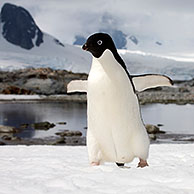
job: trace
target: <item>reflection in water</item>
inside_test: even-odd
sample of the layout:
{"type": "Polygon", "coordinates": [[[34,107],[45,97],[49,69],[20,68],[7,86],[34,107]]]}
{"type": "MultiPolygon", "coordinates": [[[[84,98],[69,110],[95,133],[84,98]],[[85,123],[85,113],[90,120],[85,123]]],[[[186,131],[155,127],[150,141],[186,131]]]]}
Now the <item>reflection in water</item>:
{"type": "Polygon", "coordinates": [[[161,131],[162,130],[172,133],[187,134],[194,134],[194,121],[193,117],[194,113],[194,105],[189,104],[185,105],[167,104],[150,104],[152,105],[148,105],[142,106],[142,112],[143,118],[145,123],[148,123],[156,125],[161,124],[165,125],[161,127],[161,131]]]}
{"type": "Polygon", "coordinates": [[[79,130],[83,133],[84,137],[86,133],[86,129],[83,129],[87,126],[86,121],[86,104],[66,103],[50,103],[44,102],[46,103],[18,103],[14,104],[12,103],[0,104],[0,125],[6,125],[18,127],[22,124],[26,124],[26,123],[30,124],[38,122],[48,121],[55,124],[59,122],[67,122],[67,125],[57,125],[53,128],[48,131],[42,131],[38,130],[34,131],[31,127],[27,130],[22,131],[19,135],[21,137],[38,137],[49,136],[54,135],[56,131],[60,131],[66,129],[75,130],[79,130]]]}
{"type": "MultiPolygon", "coordinates": [[[[73,130],[78,130],[82,132],[85,137],[86,131],[85,127],[87,126],[86,115],[86,104],[68,103],[51,103],[46,102],[42,103],[10,103],[0,104],[0,125],[8,125],[18,127],[22,124],[26,123],[30,124],[38,122],[48,121],[56,124],[59,122],[67,122],[67,125],[57,125],[53,128],[47,131],[36,130],[36,131],[30,128],[19,133],[18,136],[23,137],[42,137],[53,136],[57,131],[61,131],[66,129],[73,130]]],[[[147,123],[152,124],[161,124],[165,125],[160,129],[170,132],[175,133],[190,134],[194,134],[194,122],[193,118],[194,112],[194,105],[179,105],[171,104],[167,105],[159,104],[152,104],[150,105],[146,105],[141,107],[143,120],[147,123]]]]}
{"type": "MultiPolygon", "coordinates": [[[[32,107],[31,108],[32,104],[14,104],[10,103],[12,104],[0,104],[0,123],[3,125],[13,126],[17,128],[22,124],[25,123],[35,123],[36,113],[32,107]]],[[[32,128],[28,130],[21,133],[21,136],[24,137],[33,137],[35,133],[35,132],[32,128]]],[[[41,116],[40,114],[40,118],[41,120],[41,116]]]]}

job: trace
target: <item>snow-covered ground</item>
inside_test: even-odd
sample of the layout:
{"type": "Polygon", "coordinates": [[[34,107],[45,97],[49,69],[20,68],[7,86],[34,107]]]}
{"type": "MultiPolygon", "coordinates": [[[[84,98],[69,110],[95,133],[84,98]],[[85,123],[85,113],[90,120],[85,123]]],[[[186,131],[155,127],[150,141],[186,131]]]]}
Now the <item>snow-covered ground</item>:
{"type": "Polygon", "coordinates": [[[136,168],[138,160],[135,160],[131,163],[127,164],[128,168],[121,169],[111,162],[97,167],[92,167],[88,165],[87,151],[86,147],[48,146],[6,146],[0,147],[0,193],[3,194],[84,194],[97,194],[101,193],[106,194],[126,193],[137,194],[194,194],[194,144],[181,145],[181,144],[174,145],[170,144],[162,144],[160,145],[151,145],[150,152],[150,156],[148,161],[150,166],[142,169],[136,168]]]}

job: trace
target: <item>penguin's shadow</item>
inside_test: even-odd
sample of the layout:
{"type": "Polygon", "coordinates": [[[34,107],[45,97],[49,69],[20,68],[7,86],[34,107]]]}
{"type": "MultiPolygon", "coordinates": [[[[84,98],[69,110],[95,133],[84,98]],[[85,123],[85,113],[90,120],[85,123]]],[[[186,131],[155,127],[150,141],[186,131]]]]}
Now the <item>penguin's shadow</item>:
{"type": "Polygon", "coordinates": [[[118,168],[122,169],[131,169],[131,167],[127,166],[122,166],[118,168]]]}

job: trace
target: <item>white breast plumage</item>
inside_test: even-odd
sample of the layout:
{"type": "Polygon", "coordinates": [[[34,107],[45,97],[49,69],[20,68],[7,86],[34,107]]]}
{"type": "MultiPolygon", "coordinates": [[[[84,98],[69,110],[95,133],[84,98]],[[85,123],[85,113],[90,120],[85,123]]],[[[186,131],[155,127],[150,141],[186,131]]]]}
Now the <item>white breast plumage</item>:
{"type": "Polygon", "coordinates": [[[96,140],[95,144],[98,144],[101,153],[102,160],[118,162],[130,162],[135,156],[146,159],[148,154],[149,140],[140,116],[138,100],[136,95],[133,90],[132,84],[123,68],[115,59],[110,50],[106,50],[100,58],[93,58],[92,68],[89,74],[87,90],[88,106],[88,129],[90,133],[96,140]]]}

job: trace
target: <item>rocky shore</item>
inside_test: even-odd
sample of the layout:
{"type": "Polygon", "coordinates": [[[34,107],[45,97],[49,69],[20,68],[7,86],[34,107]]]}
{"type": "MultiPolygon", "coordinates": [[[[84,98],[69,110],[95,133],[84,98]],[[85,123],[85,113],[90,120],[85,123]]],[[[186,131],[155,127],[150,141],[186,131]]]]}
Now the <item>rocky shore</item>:
{"type": "Polygon", "coordinates": [[[87,74],[77,74],[63,70],[55,70],[48,68],[28,68],[30,69],[25,69],[17,70],[9,72],[5,71],[0,71],[0,94],[17,94],[32,95],[36,94],[41,95],[51,95],[66,94],[67,92],[67,85],[71,80],[78,79],[87,79],[87,74]]]}
{"type": "MultiPolygon", "coordinates": [[[[29,95],[40,95],[39,101],[69,101],[82,103],[86,103],[86,94],[67,94],[67,84],[72,80],[80,79],[85,80],[88,75],[83,73],[74,73],[63,70],[55,70],[48,68],[30,68],[28,69],[17,70],[10,72],[0,71],[0,94],[11,94],[22,95],[20,94],[29,95]]],[[[174,87],[160,87],[153,89],[149,89],[145,91],[138,94],[141,104],[154,103],[165,103],[188,104],[186,103],[194,104],[194,79],[186,81],[178,81],[174,80],[174,87]]]]}
{"type": "Polygon", "coordinates": [[[163,103],[165,104],[172,103],[181,105],[189,103],[190,104],[194,104],[194,79],[187,81],[178,81],[174,80],[174,86],[172,87],[160,87],[153,89],[149,89],[145,91],[138,94],[140,101],[141,104],[156,103],[163,103]]]}
{"type": "MultiPolygon", "coordinates": [[[[57,102],[86,103],[86,94],[75,93],[73,94],[67,94],[67,84],[72,80],[80,79],[85,80],[88,75],[86,74],[68,72],[64,70],[55,70],[48,68],[32,68],[28,69],[17,70],[10,72],[0,71],[0,95],[0,102],[4,103],[7,101],[15,103],[28,102],[38,102],[36,101],[57,102]],[[24,94],[26,98],[19,98],[24,94]],[[18,98],[14,97],[16,94],[18,98]]],[[[53,136],[45,138],[21,138],[16,134],[29,127],[33,128],[33,130],[48,130],[56,125],[54,123],[44,122],[45,123],[24,124],[17,128],[0,125],[0,145],[72,145],[86,145],[86,138],[82,135],[80,131],[65,130],[57,133],[53,136]]],[[[186,81],[178,81],[174,80],[174,87],[159,87],[154,89],[150,89],[140,93],[138,93],[140,104],[159,103],[170,103],[181,104],[194,103],[194,79],[186,81]]],[[[146,125],[151,141],[155,143],[163,143],[168,142],[183,143],[194,142],[194,135],[174,134],[167,134],[159,129],[160,126],[146,125]]]]}
{"type": "MultiPolygon", "coordinates": [[[[54,145],[68,145],[66,146],[86,145],[86,137],[82,135],[81,131],[64,130],[57,132],[53,136],[42,138],[32,138],[18,137],[18,133],[22,132],[22,130],[30,129],[28,128],[31,127],[35,130],[44,130],[46,131],[54,127],[55,125],[54,123],[50,123],[47,121],[45,122],[36,123],[30,124],[23,124],[18,128],[7,126],[0,125],[0,145],[54,145]]],[[[150,138],[151,143],[170,143],[168,142],[175,143],[190,143],[194,142],[194,135],[174,134],[169,134],[164,131],[161,131],[159,125],[157,126],[149,124],[145,125],[147,131],[150,138]]],[[[62,125],[66,125],[65,121],[62,125]]]]}

